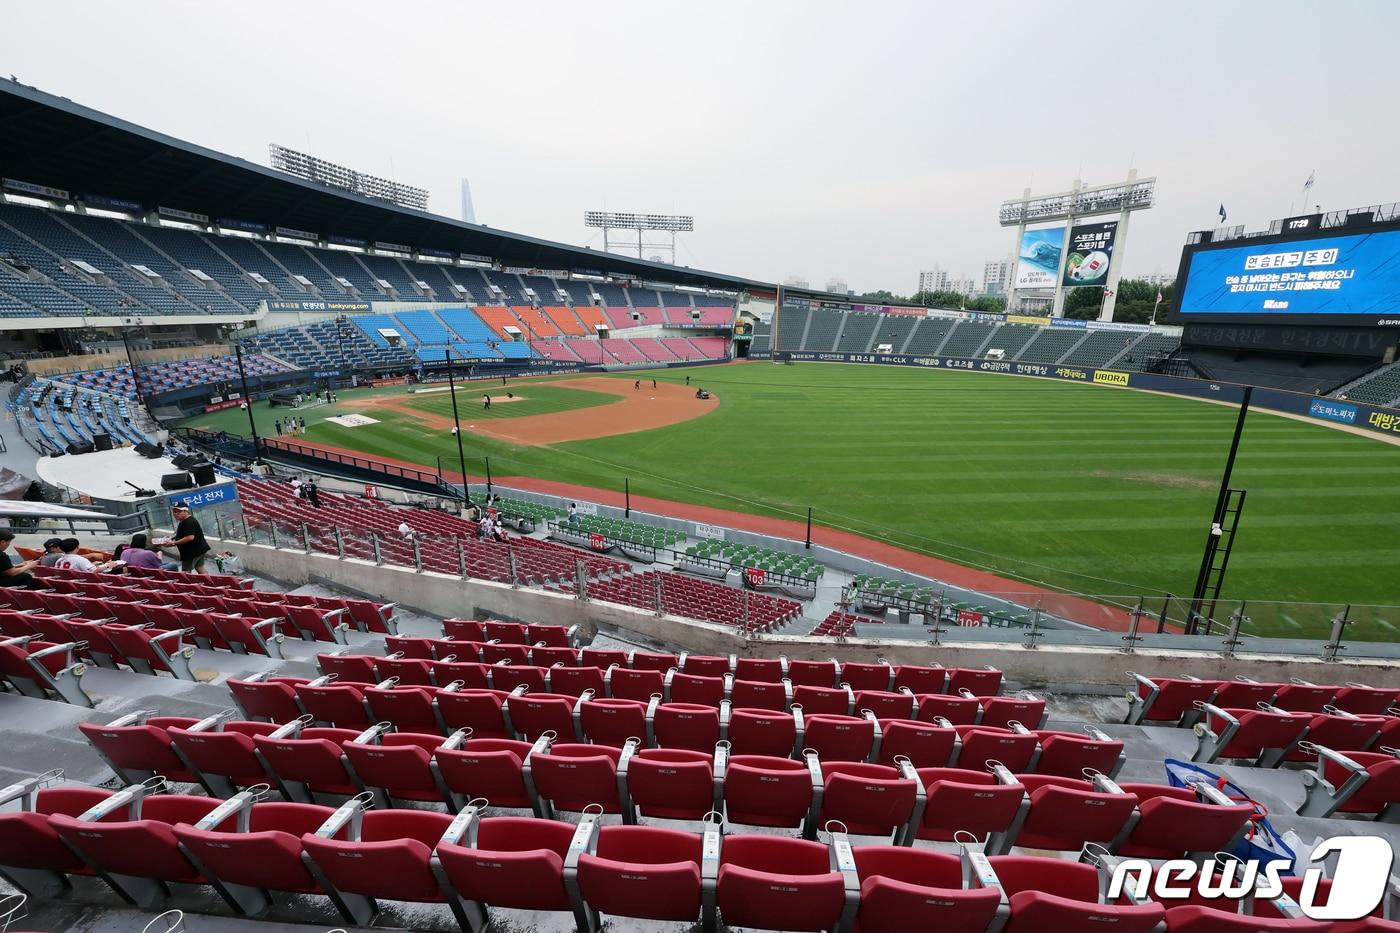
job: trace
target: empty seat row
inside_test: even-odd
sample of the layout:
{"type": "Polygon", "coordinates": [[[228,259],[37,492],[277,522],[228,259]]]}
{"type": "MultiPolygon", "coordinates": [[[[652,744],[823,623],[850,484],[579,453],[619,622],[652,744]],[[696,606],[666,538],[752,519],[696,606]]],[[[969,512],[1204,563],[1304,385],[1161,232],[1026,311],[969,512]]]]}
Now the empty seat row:
{"type": "Polygon", "coordinates": [[[1311,750],[1317,745],[1343,752],[1360,752],[1375,748],[1393,747],[1400,739],[1400,716],[1357,715],[1328,706],[1324,712],[1290,712],[1261,702],[1256,709],[1223,709],[1211,704],[1201,704],[1203,718],[1196,725],[1197,748],[1191,760],[1206,763],[1222,759],[1246,759],[1260,767],[1276,767],[1286,762],[1310,761],[1316,757],[1311,750]]]}
{"type": "Polygon", "coordinates": [[[591,812],[576,825],[547,819],[484,815],[473,805],[455,816],[436,812],[370,809],[357,797],[338,808],[266,801],[251,792],[224,801],[162,792],[157,781],[115,791],[71,785],[46,786],[42,777],[0,790],[0,802],[18,802],[21,809],[0,814],[0,854],[6,874],[32,895],[62,894],[71,876],[98,875],[127,902],[150,908],[167,898],[170,883],[209,886],[238,914],[253,915],[267,908],[276,893],[326,896],[354,927],[372,923],[380,900],[446,905],[464,930],[485,931],[493,909],[571,912],[580,931],[597,931],[606,916],[699,923],[707,933],[723,924],[777,930],[894,933],[915,929],[1024,933],[1112,928],[1123,933],[1166,929],[1180,933],[1328,929],[1296,919],[1291,901],[1253,903],[1245,914],[1192,905],[1168,909],[1154,901],[1105,903],[1105,867],[1036,856],[987,856],[977,845],[962,845],[958,855],[892,846],[852,846],[844,832],[833,832],[831,843],[766,835],[727,834],[713,821],[700,833],[653,826],[605,825],[591,812]]]}
{"type": "Polygon", "coordinates": [[[1171,724],[1193,727],[1201,718],[1201,704],[1211,704],[1219,708],[1252,708],[1261,702],[1291,712],[1321,712],[1329,706],[1358,715],[1384,713],[1400,704],[1400,690],[1350,683],[1339,686],[1316,684],[1298,679],[1283,683],[1263,683],[1242,677],[1231,680],[1205,680],[1189,676],[1182,678],[1150,678],[1135,672],[1128,672],[1135,682],[1128,692],[1129,709],[1125,720],[1126,724],[1171,724]]]}

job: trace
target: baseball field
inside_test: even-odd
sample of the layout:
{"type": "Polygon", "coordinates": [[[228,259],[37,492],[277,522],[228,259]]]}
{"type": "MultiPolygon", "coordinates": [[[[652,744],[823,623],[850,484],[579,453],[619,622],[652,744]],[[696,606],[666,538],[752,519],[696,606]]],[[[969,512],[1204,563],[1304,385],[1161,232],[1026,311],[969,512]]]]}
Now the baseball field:
{"type": "MultiPolygon", "coordinates": [[[[457,397],[471,479],[480,480],[488,456],[494,477],[523,476],[620,491],[626,478],[635,494],[788,519],[804,519],[810,505],[815,522],[1022,581],[1081,593],[1129,597],[1191,592],[1235,417],[1235,409],[1200,401],[1038,379],[854,365],[752,363],[640,374],[552,377],[459,386],[457,397]],[[708,402],[693,397],[698,384],[714,393],[708,402]]],[[[1366,437],[1258,412],[1248,419],[1232,485],[1249,490],[1224,595],[1249,601],[1254,633],[1296,637],[1325,635],[1327,617],[1345,603],[1362,604],[1352,638],[1400,640],[1400,613],[1370,606],[1400,604],[1399,447],[1366,437]]],[[[411,393],[401,387],[344,391],[337,403],[305,412],[308,441],[456,471],[458,461],[448,392],[411,393]],[[326,420],[350,414],[355,427],[326,420]]],[[[247,414],[236,409],[191,418],[189,425],[247,433],[247,414]]],[[[271,434],[282,409],[255,408],[260,431],[271,434]]]]}

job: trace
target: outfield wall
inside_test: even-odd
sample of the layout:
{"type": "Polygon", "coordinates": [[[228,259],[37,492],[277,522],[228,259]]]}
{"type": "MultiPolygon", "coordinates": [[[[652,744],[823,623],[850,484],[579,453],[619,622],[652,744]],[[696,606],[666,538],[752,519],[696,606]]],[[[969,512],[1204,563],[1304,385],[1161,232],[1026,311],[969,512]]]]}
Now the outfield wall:
{"type": "MultiPolygon", "coordinates": [[[[855,363],[1008,374],[1134,389],[1223,402],[1238,405],[1246,388],[1238,384],[1148,373],[1116,371],[1052,364],[1041,364],[948,357],[796,351],[778,351],[767,355],[749,357],[782,362],[855,363]]],[[[1310,419],[1327,426],[1342,425],[1393,438],[1400,438],[1400,411],[1361,403],[1255,386],[1251,399],[1251,407],[1310,419]]]]}

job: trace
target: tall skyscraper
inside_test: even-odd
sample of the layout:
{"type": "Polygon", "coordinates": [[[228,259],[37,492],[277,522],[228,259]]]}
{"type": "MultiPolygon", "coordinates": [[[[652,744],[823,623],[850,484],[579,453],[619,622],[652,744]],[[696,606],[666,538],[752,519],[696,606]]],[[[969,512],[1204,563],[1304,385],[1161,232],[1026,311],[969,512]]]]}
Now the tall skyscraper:
{"type": "Polygon", "coordinates": [[[476,220],[470,186],[468,178],[464,177],[461,180],[461,211],[462,215],[461,219],[466,222],[475,224],[476,220]]]}
{"type": "Polygon", "coordinates": [[[1016,264],[1014,258],[990,261],[984,264],[983,292],[988,295],[1004,295],[1009,291],[1016,264]]]}

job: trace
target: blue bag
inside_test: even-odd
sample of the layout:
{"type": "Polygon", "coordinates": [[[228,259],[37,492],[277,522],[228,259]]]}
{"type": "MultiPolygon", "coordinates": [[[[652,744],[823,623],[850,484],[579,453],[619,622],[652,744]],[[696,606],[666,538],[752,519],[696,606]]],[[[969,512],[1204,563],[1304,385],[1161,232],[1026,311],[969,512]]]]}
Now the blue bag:
{"type": "Polygon", "coordinates": [[[1232,800],[1251,805],[1255,811],[1243,836],[1230,851],[1242,860],[1264,864],[1279,861],[1287,862],[1287,868],[1282,874],[1291,875],[1297,855],[1284,841],[1268,820],[1266,807],[1252,798],[1236,784],[1195,764],[1167,758],[1164,762],[1169,784],[1174,787],[1186,787],[1195,782],[1203,782],[1218,789],[1232,800]]]}

